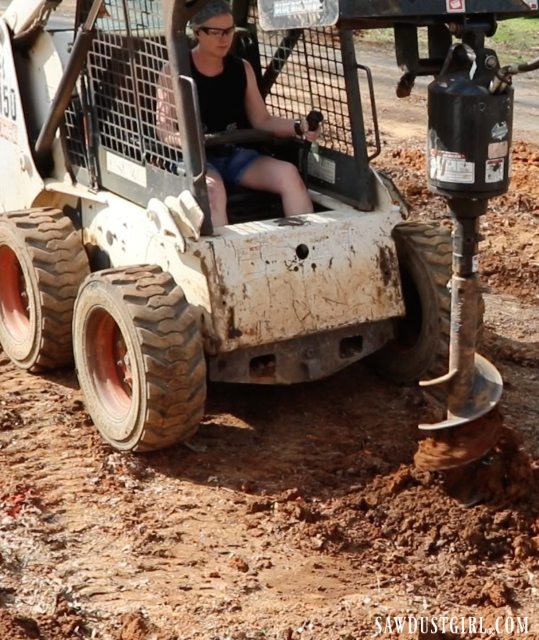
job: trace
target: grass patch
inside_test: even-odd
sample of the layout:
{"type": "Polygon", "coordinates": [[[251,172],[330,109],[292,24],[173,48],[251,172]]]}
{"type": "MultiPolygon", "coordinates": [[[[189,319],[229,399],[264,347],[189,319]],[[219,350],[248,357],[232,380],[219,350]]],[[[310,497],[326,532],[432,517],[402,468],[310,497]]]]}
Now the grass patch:
{"type": "MultiPolygon", "coordinates": [[[[539,18],[517,18],[499,22],[496,34],[491,38],[487,39],[487,46],[494,49],[497,53],[502,65],[514,62],[529,61],[539,55],[539,18]]],[[[382,45],[393,46],[394,36],[392,27],[382,29],[371,29],[361,31],[360,40],[366,43],[382,45]]],[[[427,28],[419,28],[418,35],[420,55],[426,57],[428,48],[427,41],[427,28]]]]}
{"type": "Polygon", "coordinates": [[[489,41],[490,45],[498,52],[502,64],[506,64],[516,60],[521,61],[527,61],[539,55],[539,18],[518,18],[499,22],[497,32],[489,41]]]}

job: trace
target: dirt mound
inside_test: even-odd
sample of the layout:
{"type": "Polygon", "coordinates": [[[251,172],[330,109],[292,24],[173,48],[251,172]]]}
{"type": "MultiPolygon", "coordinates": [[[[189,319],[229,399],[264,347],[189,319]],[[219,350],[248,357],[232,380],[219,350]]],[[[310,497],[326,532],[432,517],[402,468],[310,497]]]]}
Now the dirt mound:
{"type": "MultiPolygon", "coordinates": [[[[64,603],[58,606],[52,616],[37,616],[33,618],[19,615],[15,615],[0,607],[0,638],[7,640],[49,640],[77,638],[84,637],[85,625],[81,617],[74,612],[64,603]]],[[[137,640],[130,638],[125,640],[137,640]]]]}
{"type": "MultiPolygon", "coordinates": [[[[9,464],[10,474],[0,477],[0,581],[4,638],[27,640],[38,628],[42,640],[59,640],[96,635],[108,640],[146,640],[252,638],[307,640],[373,637],[376,619],[407,612],[483,616],[485,620],[509,614],[533,617],[535,569],[539,560],[539,497],[536,467],[522,464],[520,442],[494,452],[460,484],[444,474],[420,472],[410,464],[419,436],[416,426],[431,410],[426,397],[418,390],[393,387],[379,381],[361,364],[327,381],[299,387],[275,389],[215,386],[203,425],[191,448],[177,447],[164,452],[138,456],[115,453],[100,442],[81,407],[71,374],[54,374],[45,381],[4,365],[1,371],[4,411],[19,411],[12,429],[0,432],[0,463],[9,464]],[[462,508],[462,495],[450,496],[482,474],[480,488],[489,487],[472,508],[462,508]]],[[[527,424],[527,414],[518,408],[522,396],[508,397],[506,411],[509,424],[518,416],[521,429],[527,424]]]]}
{"type": "Polygon", "coordinates": [[[27,619],[21,618],[16,618],[6,611],[0,608],[0,637],[12,640],[27,640],[30,638],[39,638],[39,629],[35,629],[35,623],[31,624],[27,619]]]}

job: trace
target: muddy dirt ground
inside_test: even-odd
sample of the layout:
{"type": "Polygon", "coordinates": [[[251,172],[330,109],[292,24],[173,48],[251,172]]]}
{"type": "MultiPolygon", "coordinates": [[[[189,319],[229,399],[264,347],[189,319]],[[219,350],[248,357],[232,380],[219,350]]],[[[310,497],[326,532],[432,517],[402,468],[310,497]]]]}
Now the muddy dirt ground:
{"type": "MultiPolygon", "coordinates": [[[[86,413],[73,371],[65,370],[38,377],[16,370],[0,352],[0,639],[199,640],[348,640],[368,638],[539,638],[539,237],[539,140],[517,130],[511,193],[495,200],[482,224],[481,267],[485,289],[486,317],[482,351],[498,366],[506,384],[501,406],[504,418],[503,445],[457,479],[415,469],[412,460],[420,435],[415,425],[428,417],[432,405],[418,389],[388,385],[361,363],[323,382],[286,388],[211,385],[205,419],[189,447],[180,445],[163,452],[136,456],[114,452],[99,439],[86,413]],[[485,629],[505,620],[509,632],[425,634],[412,630],[399,634],[385,616],[481,616],[485,629]],[[509,631],[517,623],[527,623],[527,632],[509,631]]],[[[384,152],[375,164],[393,176],[410,204],[413,219],[446,218],[444,203],[425,189],[422,142],[415,137],[401,137],[391,123],[421,120],[424,111],[409,104],[392,113],[392,99],[380,100],[384,152]]]]}

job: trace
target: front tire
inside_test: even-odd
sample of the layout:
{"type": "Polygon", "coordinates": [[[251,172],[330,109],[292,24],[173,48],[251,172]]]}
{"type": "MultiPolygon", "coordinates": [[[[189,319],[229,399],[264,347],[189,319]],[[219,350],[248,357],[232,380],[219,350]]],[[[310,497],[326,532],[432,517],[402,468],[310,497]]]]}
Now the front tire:
{"type": "Polygon", "coordinates": [[[137,266],[124,269],[111,269],[92,274],[83,285],[75,305],[73,334],[75,361],[80,385],[85,397],[87,409],[103,438],[118,450],[146,451],[163,448],[191,436],[196,430],[203,415],[206,392],[206,368],[202,342],[195,314],[171,276],[155,266],[137,266]]]}
{"type": "Polygon", "coordinates": [[[404,317],[396,319],[394,325],[394,339],[373,356],[373,363],[377,372],[383,377],[397,383],[410,383],[439,376],[448,370],[451,296],[448,285],[452,275],[452,245],[450,229],[435,223],[406,222],[395,226],[394,234],[406,312],[404,317]]]}
{"type": "Polygon", "coordinates": [[[19,367],[32,370],[51,369],[71,363],[73,359],[72,342],[72,318],[74,302],[80,285],[89,272],[88,260],[80,236],[67,216],[60,210],[45,208],[7,212],[0,216],[0,341],[6,354],[19,367]]]}

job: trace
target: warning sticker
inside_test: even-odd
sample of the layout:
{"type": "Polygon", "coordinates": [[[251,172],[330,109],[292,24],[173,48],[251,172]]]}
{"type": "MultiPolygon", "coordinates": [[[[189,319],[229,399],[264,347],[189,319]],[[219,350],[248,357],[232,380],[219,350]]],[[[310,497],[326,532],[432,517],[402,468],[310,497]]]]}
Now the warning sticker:
{"type": "Polygon", "coordinates": [[[459,153],[446,151],[432,150],[429,165],[430,179],[451,183],[468,184],[473,184],[475,180],[475,163],[467,161],[465,157],[459,153]]]}
{"type": "Polygon", "coordinates": [[[321,27],[336,24],[339,17],[339,0],[257,0],[260,23],[263,30],[276,30],[321,27]]]}
{"type": "Polygon", "coordinates": [[[501,158],[497,159],[486,160],[485,173],[485,183],[494,183],[503,181],[504,175],[505,159],[501,158]]]}
{"type": "Polygon", "coordinates": [[[308,157],[308,171],[309,175],[324,181],[330,184],[335,184],[336,180],[336,163],[332,160],[320,157],[318,154],[310,153],[308,157]]]}
{"type": "Polygon", "coordinates": [[[446,0],[446,11],[449,13],[464,12],[466,11],[465,0],[446,0]]]}
{"type": "Polygon", "coordinates": [[[489,159],[493,159],[500,158],[504,157],[508,155],[509,146],[507,141],[501,141],[503,142],[489,143],[488,148],[488,155],[489,159]]]}
{"type": "Polygon", "coordinates": [[[3,138],[12,143],[17,143],[17,125],[14,123],[4,119],[0,117],[0,138],[3,138]]]}
{"type": "Polygon", "coordinates": [[[503,122],[496,123],[491,130],[491,134],[493,138],[498,140],[502,140],[508,135],[509,129],[506,121],[501,121],[503,122]]]}
{"type": "Polygon", "coordinates": [[[107,151],[106,154],[106,166],[108,171],[122,177],[127,180],[147,188],[147,182],[146,171],[144,167],[132,161],[107,151]]]}
{"type": "Polygon", "coordinates": [[[322,10],[321,4],[319,0],[276,0],[274,4],[274,17],[289,16],[292,14],[302,14],[316,12],[321,12],[322,10]]]}

